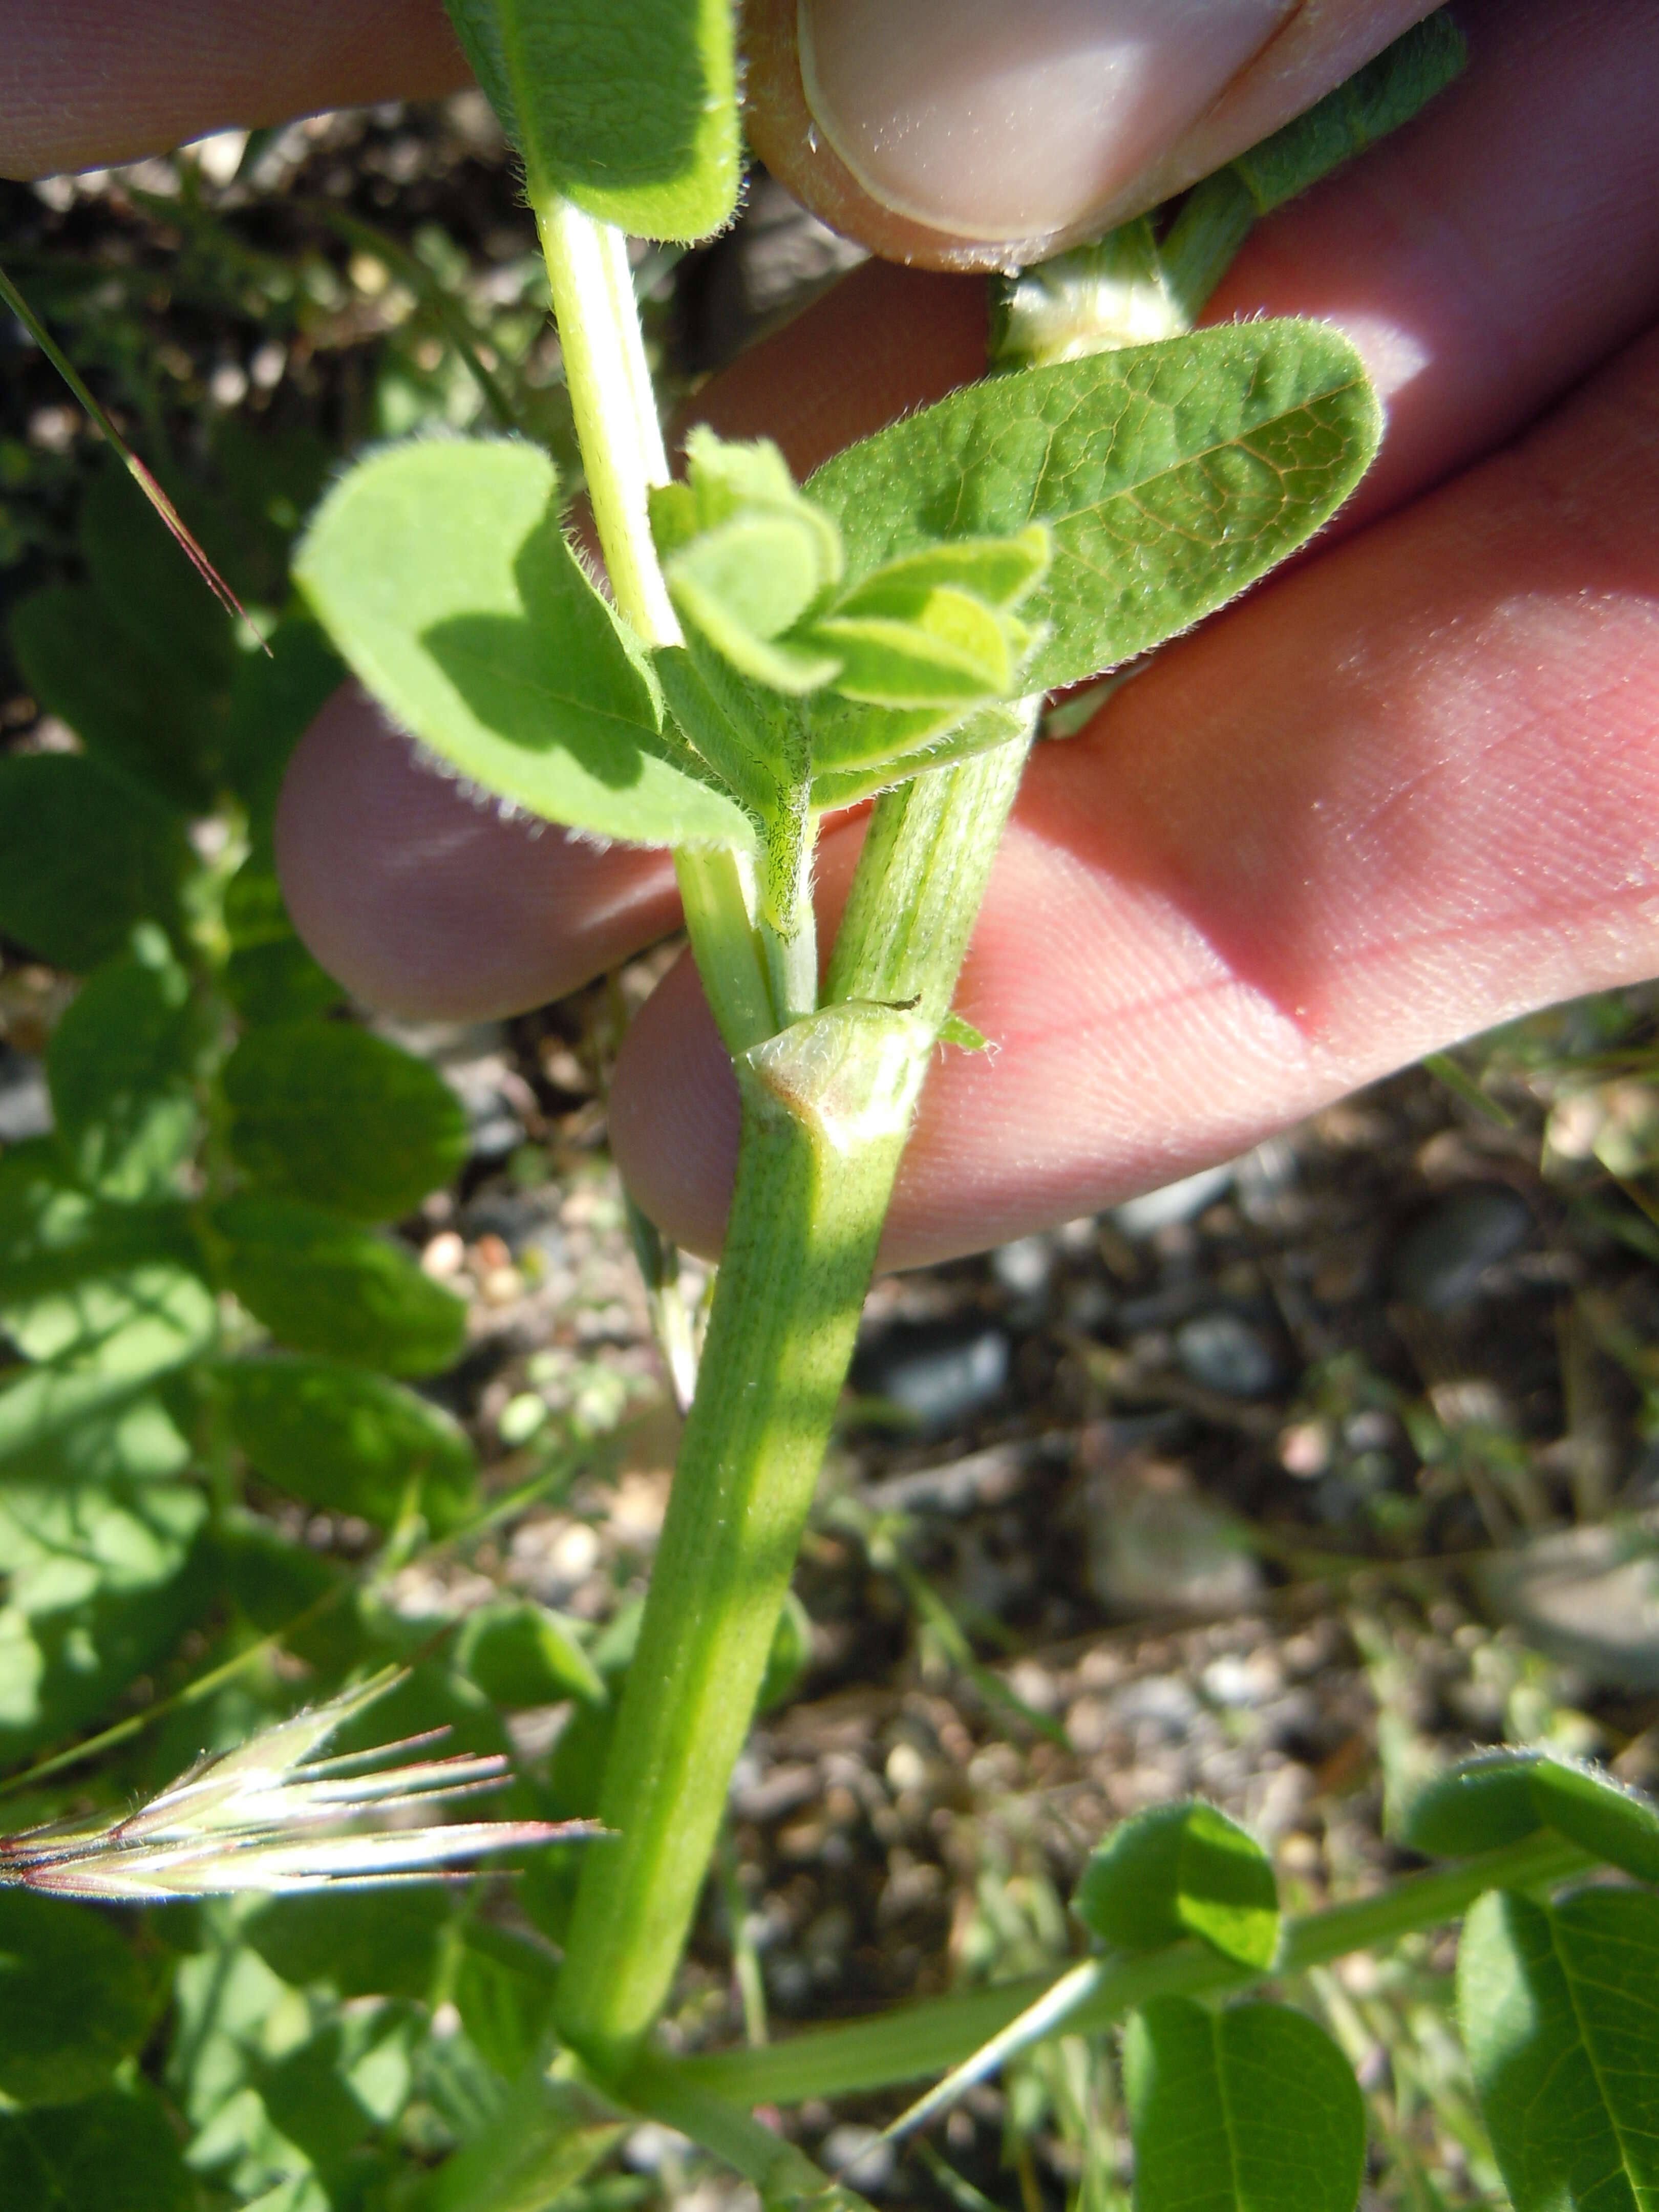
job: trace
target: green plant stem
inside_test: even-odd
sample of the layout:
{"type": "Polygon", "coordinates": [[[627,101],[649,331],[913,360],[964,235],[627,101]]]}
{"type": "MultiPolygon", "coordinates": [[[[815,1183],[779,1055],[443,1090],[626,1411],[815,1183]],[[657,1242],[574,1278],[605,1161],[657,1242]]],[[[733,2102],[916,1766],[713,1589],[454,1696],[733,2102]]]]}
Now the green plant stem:
{"type": "Polygon", "coordinates": [[[745,1735],[848,1364],[911,1112],[980,903],[1025,748],[1018,744],[921,780],[921,797],[889,812],[855,889],[856,956],[842,964],[845,1000],[738,1056],[744,1123],[724,1262],[649,1595],[601,1796],[599,1819],[617,1834],[586,1853],[558,2000],[559,2031],[589,2063],[612,2079],[628,2064],[666,1997],[718,1834],[732,1768],[745,1735]],[[908,907],[903,914],[882,888],[890,872],[908,907]]]}
{"type": "MultiPolygon", "coordinates": [[[[683,638],[651,537],[649,490],[669,481],[670,471],[642,338],[625,235],[532,179],[532,194],[588,492],[615,605],[641,640],[650,647],[678,645],[683,638]]],[[[676,852],[676,869],[695,957],[723,1036],[734,1054],[775,1029],[764,954],[758,945],[734,854],[684,849],[676,852]]]]}
{"type": "MultiPolygon", "coordinates": [[[[1101,1961],[1089,1989],[1063,2019],[1065,2033],[1097,2033],[1158,1996],[1222,1996],[1454,1921],[1487,1890],[1552,1886],[1593,1869],[1591,1856],[1553,1834],[1540,1834],[1455,1866],[1406,1878],[1375,1895],[1287,1921],[1278,1959],[1266,1974],[1244,1967],[1194,1942],[1141,1958],[1101,1961]]],[[[680,2070],[703,2087],[742,2104],[793,2104],[807,2099],[866,2092],[944,2072],[965,2060],[1046,1996],[1063,1976],[1034,1975],[808,2033],[760,2050],[740,2050],[678,2062],[680,2070]]]]}

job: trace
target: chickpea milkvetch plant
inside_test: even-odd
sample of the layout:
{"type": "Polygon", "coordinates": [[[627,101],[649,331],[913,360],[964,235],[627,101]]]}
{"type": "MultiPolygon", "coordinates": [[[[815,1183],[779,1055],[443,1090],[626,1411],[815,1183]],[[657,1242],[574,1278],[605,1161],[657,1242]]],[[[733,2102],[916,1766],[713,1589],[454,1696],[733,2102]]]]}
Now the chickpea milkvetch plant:
{"type": "MultiPolygon", "coordinates": [[[[742,1095],[740,1153],[724,1257],[650,1590],[615,1720],[556,1984],[539,1960],[507,1962],[546,1999],[509,2035],[473,1989],[459,2016],[500,2061],[454,2154],[416,2177],[319,2156],[286,2194],[258,2195],[254,2151],[191,2151],[216,2188],[283,2209],[410,2200],[447,2212],[552,2205],[639,2116],[678,2127],[779,2203],[850,2196],[753,2109],[944,2076],[896,2126],[916,2127],[1035,2040],[1127,2022],[1121,2051],[1139,2203],[1352,2212],[1364,2166],[1364,2103],[1348,2063],[1305,2011],[1246,1992],[1468,1912],[1459,1977],[1465,2037],[1498,2159],[1517,2208],[1659,2203],[1659,1814],[1601,1776],[1540,1755],[1479,1761],[1433,1784],[1409,1814],[1402,1844],[1447,1863],[1358,1901],[1290,1918],[1260,1846],[1212,1808],[1182,1803],[1127,1821],[1096,1852],[1073,1904],[1093,1949],[1072,1970],[805,2033],[774,2048],[675,2059],[653,2040],[713,1855],[731,1774],[764,1677],[912,1112],[938,1047],[978,1042],[951,1012],[956,979],[1045,695],[1128,662],[1225,603],[1309,540],[1354,487],[1377,445],[1379,412],[1352,348],[1326,327],[1277,321],[1195,331],[1193,318],[1252,222],[1412,112],[1456,67],[1459,41],[1437,18],[1184,202],[1002,288],[996,374],[855,444],[798,486],[775,447],[690,434],[683,480],[672,479],[635,311],[626,236],[695,240],[729,218],[739,181],[733,27],[726,0],[451,0],[458,30],[518,152],[542,240],[608,594],[567,535],[570,487],[537,447],[514,440],[425,440],[371,453],[322,501],[295,571],[331,643],[396,721],[458,775],[525,811],[596,836],[673,848],[693,951],[742,1095]],[[811,901],[814,842],[826,811],[874,800],[846,915],[823,959],[811,901]]],[[[0,1879],[106,1897],[373,1876],[429,1848],[392,1835],[290,1833],[496,1778],[489,1756],[378,1772],[311,1753],[382,1684],[374,1680],[112,1819],[10,1838],[0,1879]]],[[[391,1293],[347,1229],[355,1172],[329,1155],[296,1172],[292,1127],[260,1127],[270,1090],[358,1047],[315,1024],[304,1048],[251,1030],[211,1077],[250,1186],[190,1215],[198,1261],[281,1340],[304,1346],[307,1304],[335,1255],[338,1328],[369,1332],[391,1293]]],[[[88,2138],[155,2183],[134,2206],[185,2204],[190,2185],[119,2063],[143,2039],[128,2027],[62,2063],[40,2096],[21,2027],[2,2026],[0,2165],[19,2203],[91,2203],[45,2124],[66,2081],[101,2095],[88,2138]]],[[[60,1253],[89,1206],[137,1202],[158,1123],[149,1110],[117,1158],[106,1109],[83,1116],[91,1152],[33,1164],[30,1255],[60,1253]]],[[[277,1360],[229,1358],[213,1370],[248,1434],[305,1441],[277,1360]]],[[[164,932],[135,939],[119,990],[184,1005],[164,932]]],[[[228,2036],[222,1998],[184,1973],[185,2034],[228,2036]]],[[[359,1352],[416,1373],[443,1356],[392,1333],[359,1352]]],[[[467,1967],[448,1936],[422,1983],[459,1989],[467,1967]]],[[[489,1848],[466,1822],[432,1837],[434,1859],[489,1848]]],[[[288,2059],[243,2051],[238,2080],[274,2081],[288,2059]]],[[[358,1213],[396,1210],[365,1160],[358,1213]]],[[[108,1929],[90,1923],[70,1943],[103,1958],[108,1929]]],[[[545,1827],[507,1821],[495,1841],[543,1841],[545,1827]]],[[[61,1391],[44,1322],[37,1379],[61,1391]]],[[[359,2030],[343,2012],[323,2030],[342,2049],[359,2030]]]]}

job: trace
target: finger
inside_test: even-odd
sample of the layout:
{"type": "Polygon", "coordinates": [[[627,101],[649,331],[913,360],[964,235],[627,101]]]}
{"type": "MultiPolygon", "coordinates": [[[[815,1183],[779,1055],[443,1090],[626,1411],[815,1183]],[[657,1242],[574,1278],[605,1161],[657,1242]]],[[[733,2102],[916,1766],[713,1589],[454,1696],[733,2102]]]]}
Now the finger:
{"type": "Polygon", "coordinates": [[[1015,246],[1025,260],[1105,228],[1184,188],[1311,105],[1431,9],[1426,0],[750,0],[745,20],[750,137],[767,166],[825,221],[891,257],[936,267],[1000,267],[1015,246]]]}
{"type": "Polygon", "coordinates": [[[327,107],[438,94],[471,82],[440,0],[0,0],[0,49],[6,56],[3,92],[0,92],[0,175],[25,178],[116,162],[168,148],[223,126],[265,126],[327,107]]]}
{"type": "MultiPolygon", "coordinates": [[[[1218,310],[1322,313],[1353,331],[1390,392],[1389,434],[1374,481],[1359,500],[1372,514],[1496,441],[1626,334],[1651,303],[1659,256],[1659,158],[1643,88],[1659,35],[1646,0],[1610,0],[1565,12],[1548,0],[1504,0],[1468,11],[1475,53],[1468,78],[1412,130],[1257,232],[1218,310]],[[1553,137],[1545,124],[1553,112],[1571,126],[1553,137]]],[[[376,824],[398,818],[412,767],[408,751],[379,741],[354,769],[359,810],[349,817],[322,782],[301,781],[285,804],[284,866],[297,871],[313,837],[324,853],[295,896],[302,927],[332,969],[371,1000],[393,991],[404,1003],[440,988],[449,1004],[498,1011],[508,983],[532,1005],[581,979],[582,958],[643,943],[666,909],[654,894],[643,900],[632,945],[626,939],[627,902],[599,862],[587,887],[617,933],[570,942],[553,919],[575,914],[568,897],[541,906],[529,896],[497,912],[492,927],[433,939],[410,905],[398,852],[376,824]]],[[[978,374],[983,362],[984,299],[977,281],[868,264],[705,389],[699,410],[727,435],[775,434],[801,473],[854,437],[978,374]]],[[[439,882],[474,865],[467,837],[434,841],[425,896],[467,901],[467,886],[439,882]]],[[[452,786],[438,784],[427,799],[477,828],[472,811],[452,786]]],[[[361,719],[331,726],[330,743],[349,749],[368,732],[361,719]]],[[[523,865],[551,864],[559,848],[544,842],[523,865]]],[[[631,859],[611,862],[634,885],[631,859]]]]}
{"type": "MultiPolygon", "coordinates": [[[[1436,1047],[1546,1002],[1650,974],[1659,963],[1659,357],[1649,338],[1522,445],[1286,579],[1163,657],[1071,744],[1038,749],[997,868],[957,1000],[963,1013],[1002,1048],[994,1060],[948,1054],[930,1076],[884,1248],[889,1263],[910,1264],[1023,1233],[1239,1151],[1269,1130],[1436,1047]]],[[[630,1188],[670,1235],[703,1249],[717,1242],[730,1182],[734,1103],[701,1000],[682,973],[650,1001],[628,1039],[612,1086],[612,1141],[630,1188]]]]}
{"type": "Polygon", "coordinates": [[[508,817],[422,762],[364,695],[349,686],[336,696],[301,743],[284,783],[274,830],[284,899],[302,939],[326,969],[368,1002],[404,1015],[433,1018],[475,1018],[514,1012],[575,988],[677,926],[679,908],[670,858],[658,850],[601,849],[549,825],[508,817]]]}

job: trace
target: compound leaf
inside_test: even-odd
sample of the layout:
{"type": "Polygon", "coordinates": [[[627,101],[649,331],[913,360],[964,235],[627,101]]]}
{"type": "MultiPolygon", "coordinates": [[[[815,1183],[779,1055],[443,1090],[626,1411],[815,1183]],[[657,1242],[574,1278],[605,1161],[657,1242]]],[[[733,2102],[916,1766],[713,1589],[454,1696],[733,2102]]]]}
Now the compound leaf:
{"type": "Polygon", "coordinates": [[[41,1363],[26,1370],[0,1390],[0,1461],[37,1451],[77,1425],[123,1406],[152,1382],[197,1357],[213,1339],[217,1319],[211,1292],[197,1274],[173,1261],[145,1261],[35,1299],[28,1310],[27,1346],[44,1355],[41,1363]]]}
{"type": "Polygon", "coordinates": [[[1187,1998],[1155,2000],[1133,2017],[1124,2039],[1124,2069],[1134,2153],[1135,2212],[1353,2212],[1364,2169],[1365,2130],[1363,2099],[1351,2069],[1324,2031],[1306,2015],[1279,2005],[1257,2002],[1213,2013],[1187,1998]]]}
{"type": "Polygon", "coordinates": [[[0,2199],[9,2212],[194,2212],[198,2196],[161,2104],[149,2086],[141,2083],[108,2090],[72,2106],[0,2114],[0,2199]]]}
{"type": "Polygon", "coordinates": [[[1072,684],[1148,649],[1231,599],[1313,534],[1352,489],[1377,447],[1381,414],[1358,356],[1345,337],[1319,325],[1270,321],[1213,330],[971,385],[838,455],[817,471],[806,488],[840,522],[854,578],[942,539],[1009,536],[1037,521],[1050,526],[1053,564],[1021,605],[1022,619],[1049,627],[1020,679],[1031,690],[1072,684]]]}
{"type": "Polygon", "coordinates": [[[225,1201],[214,1211],[214,1226],[222,1242],[222,1277],[239,1299],[280,1341],[298,1351],[330,1355],[398,1375],[421,1375],[442,1370],[459,1354],[465,1335],[465,1307],[422,1273],[412,1257],[392,1243],[326,1209],[295,1200],[248,1195],[225,1201]]]}
{"type": "Polygon", "coordinates": [[[591,214],[641,236],[690,240],[721,228],[736,205],[740,163],[733,33],[730,0],[610,0],[600,9],[577,0],[447,0],[449,11],[474,70],[530,170],[532,192],[556,187],[591,214]]]}
{"type": "Polygon", "coordinates": [[[1659,2201],[1659,1900],[1643,1892],[1591,1888],[1554,1905],[1500,1891],[1483,1896],[1466,1918],[1458,1955],[1458,2001],[1463,2035],[1497,2159],[1516,2212],[1651,2212],[1659,2201]]]}
{"type": "Polygon", "coordinates": [[[59,1138],[76,1175],[89,1188],[114,1200],[136,1200],[167,1194],[192,1146],[198,1117],[191,1083],[198,1033],[188,975],[173,957],[161,932],[151,927],[137,931],[134,951],[94,971],[54,1031],[47,1057],[47,1073],[59,1138]]]}
{"type": "Polygon", "coordinates": [[[605,836],[646,843],[748,844],[751,834],[739,808],[702,778],[693,757],[663,733],[659,701],[647,666],[582,569],[558,526],[556,472],[545,455],[525,443],[460,440],[405,444],[374,455],[351,471],[323,504],[301,548],[295,572],[319,618],[353,670],[399,722],[459,772],[542,817],[605,836]]]}
{"type": "Polygon", "coordinates": [[[133,924],[147,918],[170,924],[176,913],[176,888],[189,854],[177,817],[134,784],[85,757],[39,752],[0,758],[0,927],[52,964],[82,972],[123,949],[133,924]]]}
{"type": "Polygon", "coordinates": [[[89,2096],[105,2085],[117,2063],[144,2041],[150,2023],[147,1992],[133,1953],[113,1924],[82,1906],[14,1888],[0,1889],[0,2093],[21,2104],[65,2104],[89,2096]]]}
{"type": "Polygon", "coordinates": [[[466,1113],[456,1096],[429,1066],[399,1048],[354,1026],[299,1021],[255,1029],[244,1036],[222,1067],[220,1084],[230,1110],[229,1144],[239,1165],[270,1191],[307,1200],[365,1220],[394,1218],[408,1212],[465,1163],[470,1140],[466,1113]]]}
{"type": "Polygon", "coordinates": [[[1190,1935],[1198,1936],[1230,1958],[1261,1969],[1270,1966],[1278,1945],[1279,1923],[1276,1883],[1271,1862],[1253,1838],[1219,1809],[1200,1800],[1146,1809],[1123,1823],[1092,1854],[1073,1900],[1073,1909],[1091,1931],[1113,1948],[1133,1951],[1156,1949],[1190,1935]]]}
{"type": "Polygon", "coordinates": [[[220,1370],[232,1435],[254,1468],[277,1488],[322,1509],[355,1515],[384,1528],[395,1522],[414,1489],[430,1525],[440,1531],[453,1524],[471,1499],[477,1473],[476,1454],[465,1431],[441,1409],[386,1378],[334,1361],[279,1355],[228,1363],[220,1370]]]}

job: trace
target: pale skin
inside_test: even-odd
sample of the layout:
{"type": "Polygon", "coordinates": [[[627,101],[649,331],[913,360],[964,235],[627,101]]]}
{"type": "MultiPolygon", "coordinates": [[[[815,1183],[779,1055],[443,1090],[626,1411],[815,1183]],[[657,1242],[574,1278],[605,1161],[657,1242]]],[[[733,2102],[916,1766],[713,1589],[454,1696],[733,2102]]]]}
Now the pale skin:
{"type": "MultiPolygon", "coordinates": [[[[962,1012],[1003,1048],[990,1060],[950,1053],[933,1071],[899,1186],[884,1255],[900,1264],[976,1248],[1072,1216],[1219,1158],[1421,1054],[1547,1002],[1659,970],[1659,21],[1648,0],[1469,0],[1470,72],[1420,123],[1255,234],[1209,313],[1312,313],[1345,327],[1368,357],[1389,405],[1382,459],[1349,511],[1294,569],[1165,654],[1076,738],[1034,756],[957,995],[962,1012]]],[[[672,929],[678,912],[666,858],[531,836],[459,799],[353,694],[341,694],[300,748],[280,812],[280,857],[295,916],[325,963],[369,1000],[414,1013],[497,1014],[556,996],[672,929]]],[[[464,76],[439,9],[409,0],[1,0],[0,168],[21,175],[125,157],[230,122],[262,123],[320,105],[442,91],[464,76]]],[[[981,369],[984,295],[977,279],[872,264],[708,389],[702,406],[726,434],[776,436],[798,469],[981,369]]],[[[617,1156],[641,1200],[682,1242],[717,1243],[736,1137],[736,1094],[688,962],[643,1010],[617,1066],[611,1122],[617,1156]]],[[[1303,105],[1416,12],[1327,3],[1304,11],[1301,75],[1252,63],[1200,121],[1156,153],[1145,189],[1226,154],[1227,118],[1259,137],[1287,79],[1303,105]]],[[[828,908],[842,894],[860,831],[851,822],[827,836],[819,874],[828,908]]],[[[892,211],[868,203],[836,214],[894,245],[892,211]]]]}

